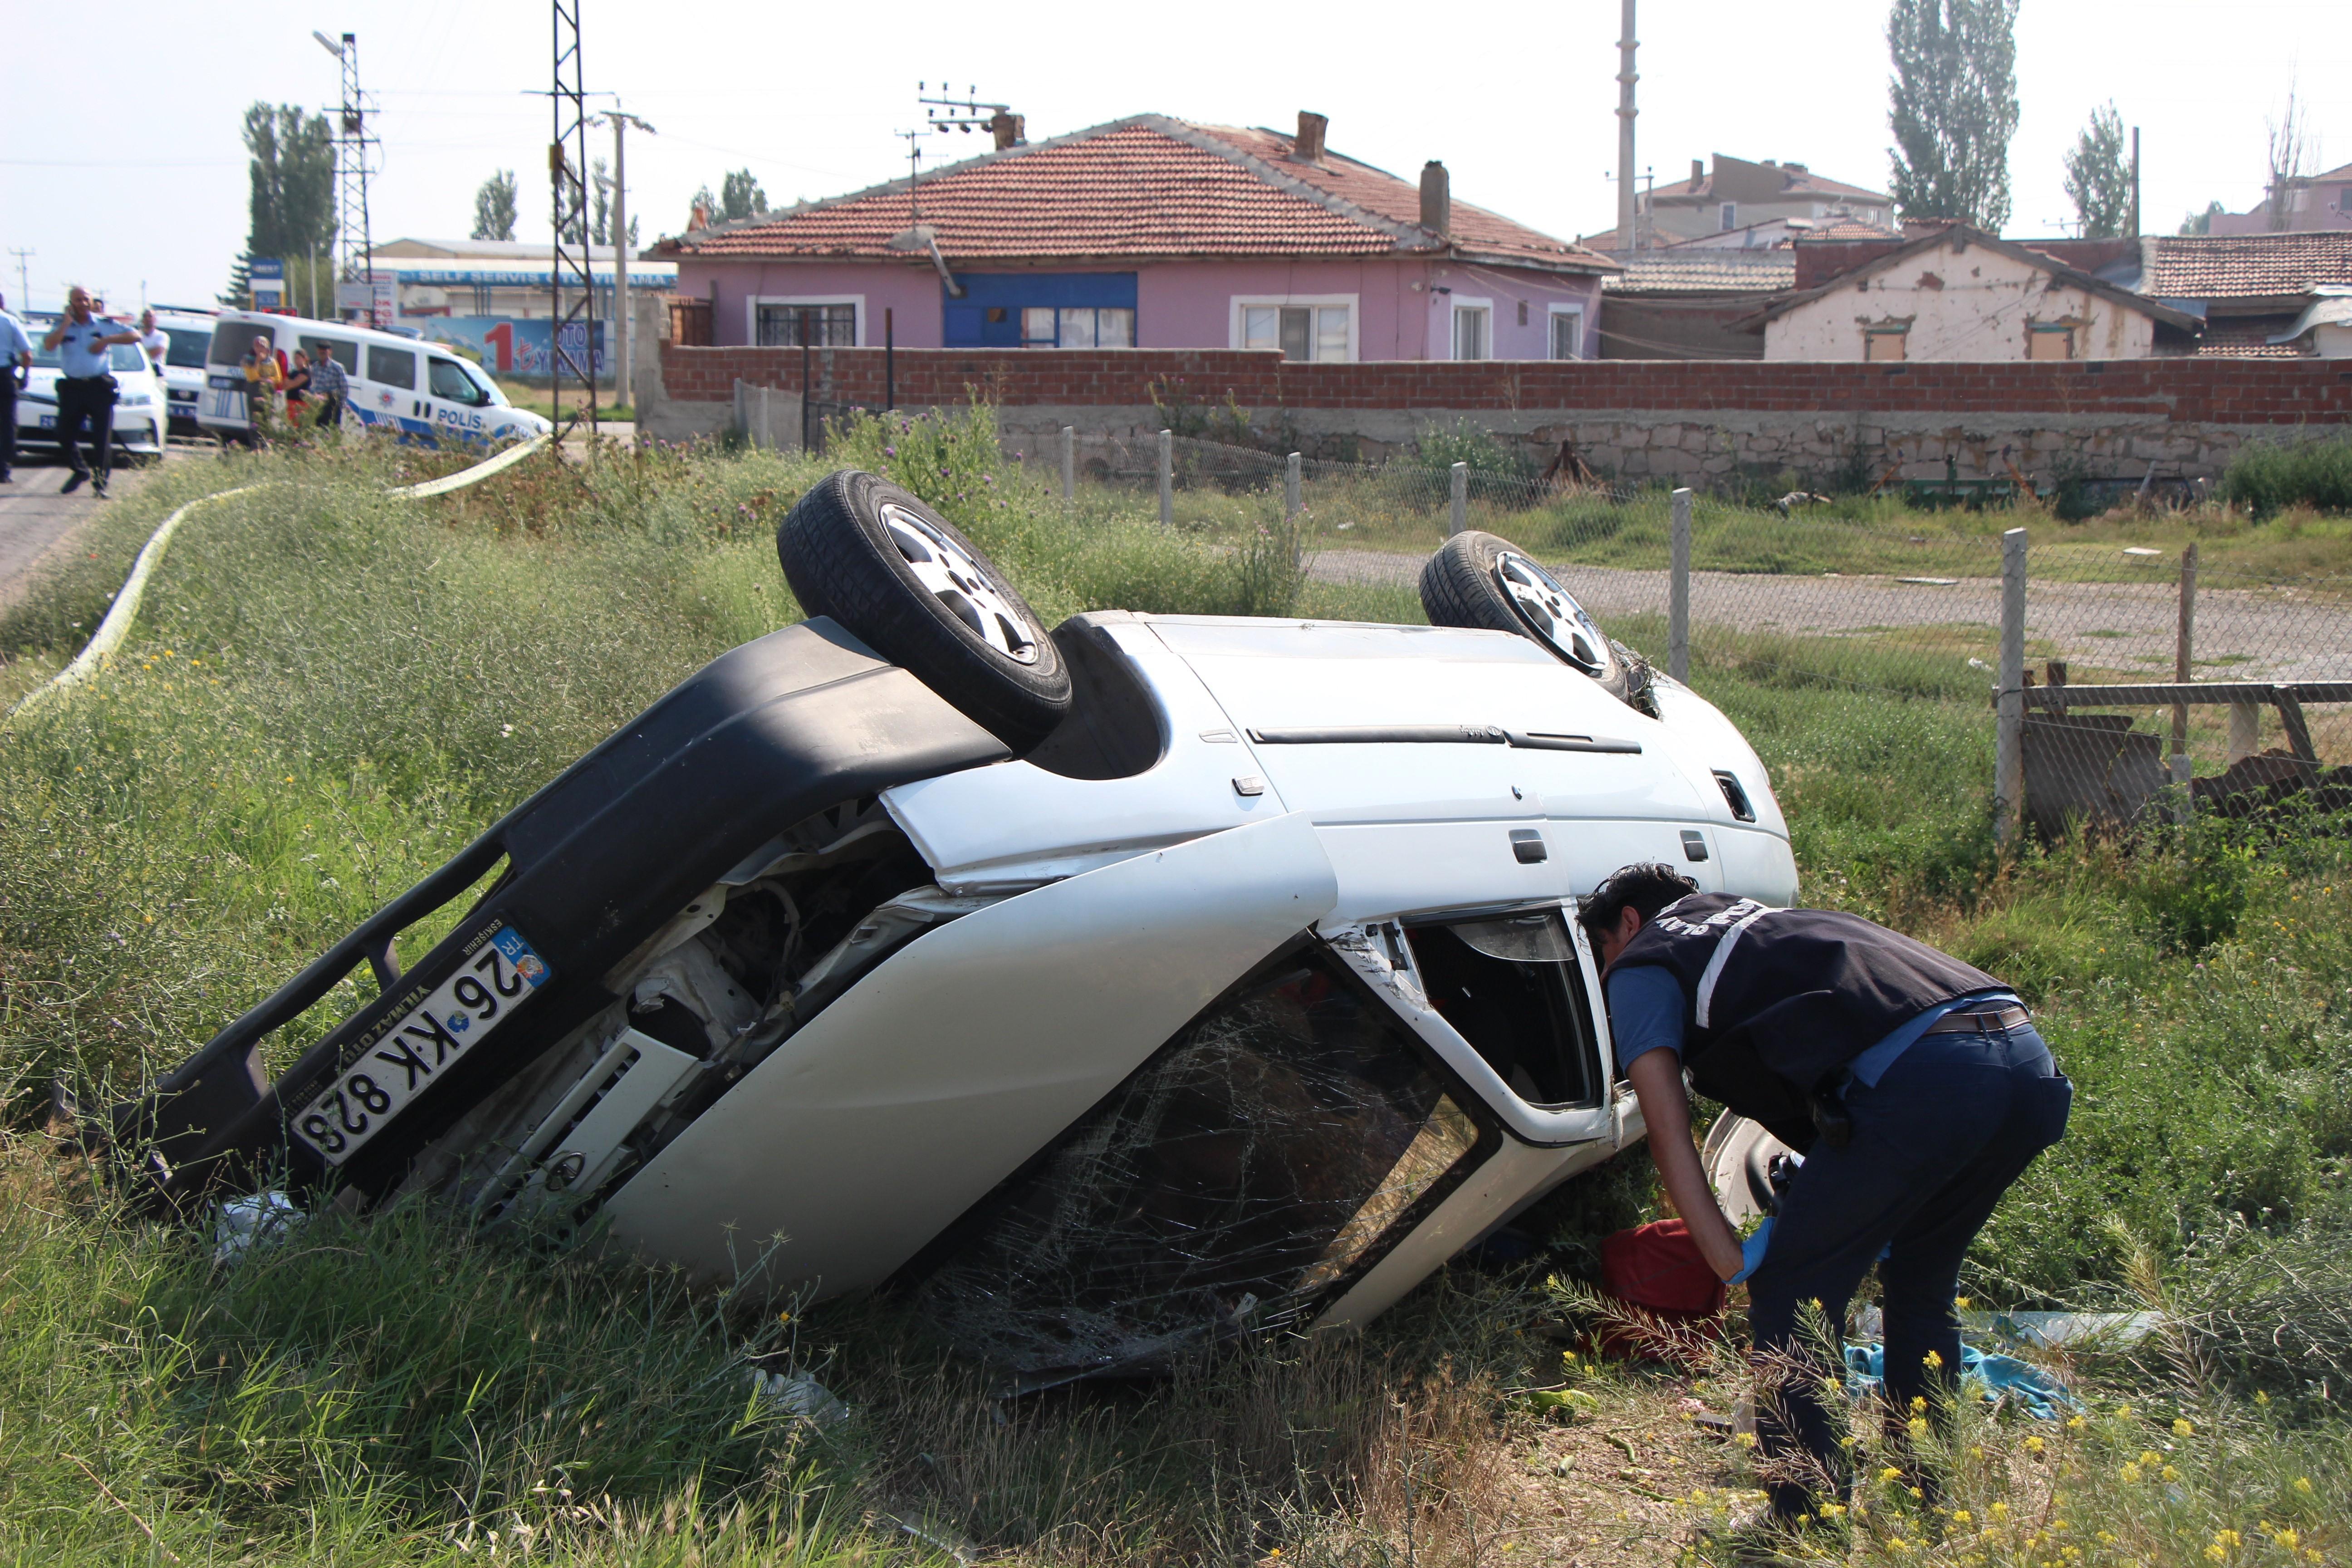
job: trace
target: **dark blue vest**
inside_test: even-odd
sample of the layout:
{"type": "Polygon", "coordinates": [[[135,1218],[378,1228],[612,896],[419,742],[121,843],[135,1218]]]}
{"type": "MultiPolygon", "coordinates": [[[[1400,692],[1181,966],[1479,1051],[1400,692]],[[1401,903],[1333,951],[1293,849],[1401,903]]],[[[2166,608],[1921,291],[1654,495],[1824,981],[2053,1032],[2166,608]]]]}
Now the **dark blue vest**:
{"type": "Polygon", "coordinates": [[[1834,911],[1774,908],[1727,894],[1685,896],[1648,922],[1619,955],[1615,967],[1661,966],[1675,975],[1685,995],[1685,1061],[1697,1089],[1764,1123],[1789,1142],[1789,1131],[1810,1125],[1812,1097],[1838,1069],[1917,1014],[1955,997],[2002,987],[1999,980],[1906,936],[1858,916],[1834,911]]]}

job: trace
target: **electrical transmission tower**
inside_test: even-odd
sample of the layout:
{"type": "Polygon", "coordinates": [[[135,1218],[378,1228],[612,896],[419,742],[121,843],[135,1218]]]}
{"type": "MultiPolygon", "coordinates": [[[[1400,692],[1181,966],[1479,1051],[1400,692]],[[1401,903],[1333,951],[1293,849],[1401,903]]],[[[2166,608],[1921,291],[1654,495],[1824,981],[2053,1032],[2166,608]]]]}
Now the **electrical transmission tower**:
{"type": "Polygon", "coordinates": [[[552,134],[549,154],[554,232],[551,281],[552,399],[559,437],[567,432],[562,407],[563,388],[568,381],[577,385],[592,437],[597,430],[595,359],[595,299],[587,173],[587,115],[583,71],[580,16],[583,0],[552,0],[552,134]]]}
{"type": "MultiPolygon", "coordinates": [[[[372,247],[368,192],[370,148],[381,144],[367,130],[368,103],[361,89],[355,33],[342,33],[340,43],[315,30],[315,39],[340,61],[341,98],[336,138],[338,214],[337,243],[342,250],[339,279],[349,283],[372,283],[372,247]]],[[[375,320],[371,295],[371,325],[386,324],[375,320]]]]}

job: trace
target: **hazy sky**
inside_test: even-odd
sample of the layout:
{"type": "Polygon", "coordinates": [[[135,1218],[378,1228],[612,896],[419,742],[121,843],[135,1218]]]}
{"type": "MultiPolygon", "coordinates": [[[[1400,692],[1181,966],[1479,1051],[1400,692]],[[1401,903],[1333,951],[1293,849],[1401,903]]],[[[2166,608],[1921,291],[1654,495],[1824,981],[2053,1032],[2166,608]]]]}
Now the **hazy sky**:
{"type": "MultiPolygon", "coordinates": [[[[630,141],[630,189],[645,240],[683,228],[695,187],[748,164],[776,205],[904,175],[907,146],[891,132],[921,122],[916,84],[944,73],[1025,114],[1033,140],[1145,110],[1212,122],[1291,127],[1300,107],[1329,114],[1333,148],[1409,177],[1432,156],[1450,164],[1456,195],[1563,237],[1612,223],[1617,0],[1480,6],[1454,25],[1423,7],[1209,8],[1171,27],[1160,9],[1045,0],[1024,5],[625,5],[585,0],[586,77],[659,131],[630,141]]],[[[372,187],[375,237],[464,236],[478,184],[496,168],[520,174],[524,238],[545,238],[547,106],[550,27],[546,6],[513,0],[159,5],[92,0],[12,13],[7,133],[0,144],[0,247],[26,247],[32,304],[51,304],[72,279],[105,288],[112,303],[208,300],[222,288],[246,232],[247,177],[239,120],[254,100],[327,107],[338,91],[337,66],[310,33],[358,34],[365,82],[382,104],[383,170],[372,187]]],[[[2095,106],[2111,100],[2143,132],[2146,217],[2159,231],[2215,197],[2240,211],[2261,196],[2265,129],[2299,71],[2324,166],[2352,160],[2352,98],[2340,85],[2352,48],[2352,6],[2340,0],[2144,0],[2126,8],[2089,0],[2024,0],[2018,41],[2022,122],[2011,153],[2015,235],[2052,234],[2070,216],[2060,160],[2095,106]]],[[[1801,161],[1829,176],[1884,190],[1887,177],[1885,0],[1819,0],[1801,7],[1739,0],[1643,0],[1639,156],[1665,182],[1712,153],[1801,161]]],[[[924,138],[927,168],[986,147],[977,134],[924,138]]],[[[19,304],[17,258],[0,256],[0,287],[19,304]]]]}

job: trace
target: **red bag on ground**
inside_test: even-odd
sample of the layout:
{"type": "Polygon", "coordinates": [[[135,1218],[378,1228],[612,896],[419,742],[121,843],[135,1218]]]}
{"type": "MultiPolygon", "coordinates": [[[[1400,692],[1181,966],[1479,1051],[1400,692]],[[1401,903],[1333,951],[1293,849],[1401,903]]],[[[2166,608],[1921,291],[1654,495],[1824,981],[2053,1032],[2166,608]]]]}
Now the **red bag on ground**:
{"type": "Polygon", "coordinates": [[[1656,1324],[1656,1332],[1641,1332],[1622,1325],[1609,1325],[1601,1333],[1601,1349],[1633,1354],[1646,1359],[1664,1359],[1675,1353],[1676,1342],[1710,1331],[1725,1308],[1728,1288],[1704,1258],[1681,1217],[1654,1222],[1609,1236],[1601,1244],[1601,1290],[1633,1308],[1656,1324]]]}

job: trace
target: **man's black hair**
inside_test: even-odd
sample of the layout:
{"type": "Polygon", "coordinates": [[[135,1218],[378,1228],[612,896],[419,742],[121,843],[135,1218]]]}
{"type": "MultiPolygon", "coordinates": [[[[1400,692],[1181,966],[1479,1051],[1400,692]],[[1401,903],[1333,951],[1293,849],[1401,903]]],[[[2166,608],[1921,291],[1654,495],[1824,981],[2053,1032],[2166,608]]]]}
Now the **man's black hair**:
{"type": "Polygon", "coordinates": [[[1700,889],[1695,880],[1663,863],[1652,862],[1628,865],[1609,875],[1580,906],[1577,919],[1589,933],[1594,936],[1615,928],[1626,908],[1637,909],[1646,923],[1669,905],[1700,889]]]}

